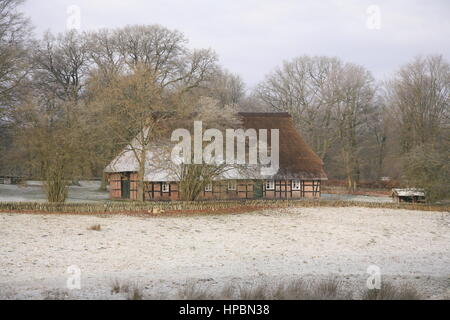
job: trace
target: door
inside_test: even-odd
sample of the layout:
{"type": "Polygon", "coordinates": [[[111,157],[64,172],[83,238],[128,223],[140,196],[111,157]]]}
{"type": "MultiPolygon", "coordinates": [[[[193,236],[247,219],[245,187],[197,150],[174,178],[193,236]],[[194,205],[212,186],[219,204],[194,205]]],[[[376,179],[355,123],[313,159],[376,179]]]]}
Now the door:
{"type": "Polygon", "coordinates": [[[121,185],[121,191],[122,199],[130,199],[130,175],[128,174],[122,176],[121,185]]]}
{"type": "Polygon", "coordinates": [[[254,189],[254,199],[262,199],[264,197],[263,192],[263,181],[261,180],[256,180],[253,187],[254,189]]]}

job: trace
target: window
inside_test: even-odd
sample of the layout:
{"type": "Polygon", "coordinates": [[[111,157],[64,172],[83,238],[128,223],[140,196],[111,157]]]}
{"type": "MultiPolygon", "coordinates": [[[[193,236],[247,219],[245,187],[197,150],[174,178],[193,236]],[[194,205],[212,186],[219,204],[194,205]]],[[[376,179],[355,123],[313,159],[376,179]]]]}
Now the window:
{"type": "Polygon", "coordinates": [[[206,184],[205,188],[205,192],[212,192],[212,184],[210,183],[208,184],[206,184]]]}
{"type": "Polygon", "coordinates": [[[301,189],[301,184],[300,180],[293,180],[292,183],[292,190],[295,191],[300,191],[301,189]]]}
{"type": "Polygon", "coordinates": [[[266,186],[266,190],[275,190],[275,184],[274,180],[267,180],[266,183],[265,188],[266,186]]]}
{"type": "Polygon", "coordinates": [[[168,183],[162,183],[162,192],[165,193],[169,193],[170,191],[170,184],[168,183]]]}
{"type": "Polygon", "coordinates": [[[237,189],[236,181],[229,181],[228,184],[228,191],[236,191],[237,189]]]}

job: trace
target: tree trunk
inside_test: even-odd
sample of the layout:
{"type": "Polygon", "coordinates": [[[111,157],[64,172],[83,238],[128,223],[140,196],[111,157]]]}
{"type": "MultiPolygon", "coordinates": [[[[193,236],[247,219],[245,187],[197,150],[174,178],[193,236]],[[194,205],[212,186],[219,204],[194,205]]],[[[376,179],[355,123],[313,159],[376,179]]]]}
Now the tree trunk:
{"type": "Polygon", "coordinates": [[[101,184],[99,188],[99,191],[105,191],[105,192],[107,191],[107,187],[108,183],[106,174],[104,174],[102,175],[101,184]]]}
{"type": "Polygon", "coordinates": [[[145,202],[144,185],[145,166],[146,160],[146,148],[143,148],[143,149],[140,153],[139,169],[138,173],[137,190],[137,201],[141,202],[145,202]]]}

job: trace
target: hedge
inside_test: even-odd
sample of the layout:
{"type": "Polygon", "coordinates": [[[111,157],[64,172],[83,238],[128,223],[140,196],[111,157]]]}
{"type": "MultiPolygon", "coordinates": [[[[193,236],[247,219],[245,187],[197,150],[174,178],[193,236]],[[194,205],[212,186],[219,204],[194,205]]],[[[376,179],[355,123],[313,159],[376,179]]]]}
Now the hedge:
{"type": "Polygon", "coordinates": [[[219,201],[177,202],[144,202],[144,203],[124,201],[111,201],[95,203],[66,203],[62,204],[27,202],[0,202],[0,212],[28,212],[51,213],[83,213],[87,214],[92,213],[121,213],[125,214],[130,213],[153,213],[154,209],[165,212],[200,211],[215,211],[235,209],[241,212],[246,208],[251,209],[261,209],[299,207],[357,207],[376,208],[399,209],[430,211],[450,211],[450,205],[407,204],[345,201],[321,200],[243,200],[239,201],[227,200],[221,200],[219,201]]]}

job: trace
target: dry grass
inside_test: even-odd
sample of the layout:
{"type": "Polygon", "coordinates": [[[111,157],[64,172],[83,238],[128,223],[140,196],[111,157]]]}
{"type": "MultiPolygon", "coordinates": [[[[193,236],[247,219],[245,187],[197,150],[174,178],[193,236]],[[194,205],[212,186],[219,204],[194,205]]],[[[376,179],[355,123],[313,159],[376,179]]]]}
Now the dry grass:
{"type": "Polygon", "coordinates": [[[66,300],[69,296],[68,292],[63,290],[58,289],[54,290],[45,291],[43,300],[66,300]]]}
{"type": "Polygon", "coordinates": [[[17,292],[15,289],[11,288],[7,288],[3,287],[0,285],[0,300],[14,300],[14,298],[17,294],[17,292]]]}
{"type": "Polygon", "coordinates": [[[362,300],[420,300],[421,297],[417,290],[411,285],[407,284],[403,284],[397,287],[396,287],[390,283],[383,283],[380,289],[374,289],[365,291],[362,296],[362,300]]]}
{"type": "Polygon", "coordinates": [[[123,285],[119,280],[114,280],[111,284],[111,294],[118,294],[122,292],[128,292],[128,287],[124,287],[124,283],[123,285]]]}
{"type": "Polygon", "coordinates": [[[135,284],[133,284],[128,291],[127,300],[143,300],[143,290],[139,285],[135,284]]]}
{"type": "MultiPolygon", "coordinates": [[[[332,278],[327,280],[315,281],[310,281],[298,280],[281,282],[273,285],[265,284],[226,285],[222,290],[216,291],[207,286],[203,286],[193,282],[187,283],[178,293],[177,298],[187,300],[274,300],[349,300],[354,299],[354,293],[343,289],[342,281],[332,278]]],[[[410,285],[402,285],[397,287],[389,283],[385,283],[381,290],[368,290],[364,292],[361,298],[364,300],[417,300],[421,298],[416,289],[410,285]]]]}
{"type": "Polygon", "coordinates": [[[114,280],[111,284],[111,294],[126,294],[127,301],[128,300],[142,300],[144,296],[142,287],[139,284],[131,282],[122,282],[118,280],[114,280]]]}
{"type": "Polygon", "coordinates": [[[180,299],[189,300],[213,300],[215,299],[215,295],[211,291],[209,287],[205,287],[198,284],[194,282],[189,282],[178,292],[178,296],[180,299]]]}
{"type": "MultiPolygon", "coordinates": [[[[240,300],[244,301],[249,300],[349,300],[353,299],[372,300],[419,300],[423,298],[411,284],[401,284],[397,286],[388,282],[384,282],[380,290],[366,290],[359,294],[354,295],[354,293],[344,289],[341,281],[335,278],[321,280],[303,280],[283,281],[271,284],[267,283],[227,284],[221,289],[215,288],[194,282],[189,282],[179,290],[174,298],[184,300],[196,301],[209,300],[240,300]]],[[[142,287],[138,283],[126,281],[122,282],[118,280],[114,280],[111,284],[111,295],[119,295],[128,300],[142,300],[145,298],[142,287]]],[[[44,292],[44,300],[67,300],[69,296],[68,292],[63,290],[52,290],[44,292]]]]}
{"type": "Polygon", "coordinates": [[[101,231],[101,225],[99,224],[95,224],[97,225],[93,225],[88,228],[88,230],[93,231],[101,231]]]}
{"type": "Polygon", "coordinates": [[[215,292],[208,287],[204,287],[195,283],[189,283],[182,289],[178,292],[178,298],[188,300],[226,300],[230,299],[241,300],[346,300],[351,299],[351,294],[343,290],[340,282],[334,279],[330,279],[316,282],[308,282],[300,280],[289,282],[284,282],[271,286],[267,284],[260,284],[240,285],[236,286],[230,285],[226,285],[220,292],[215,292]]]}
{"type": "Polygon", "coordinates": [[[343,287],[342,282],[336,279],[332,278],[327,280],[317,281],[311,281],[307,282],[299,280],[280,284],[273,293],[272,298],[278,300],[348,300],[352,298],[352,294],[344,290],[343,287]]]}
{"type": "Polygon", "coordinates": [[[266,285],[251,285],[249,286],[240,286],[237,291],[237,295],[236,299],[243,300],[267,300],[269,291],[266,285]]]}

